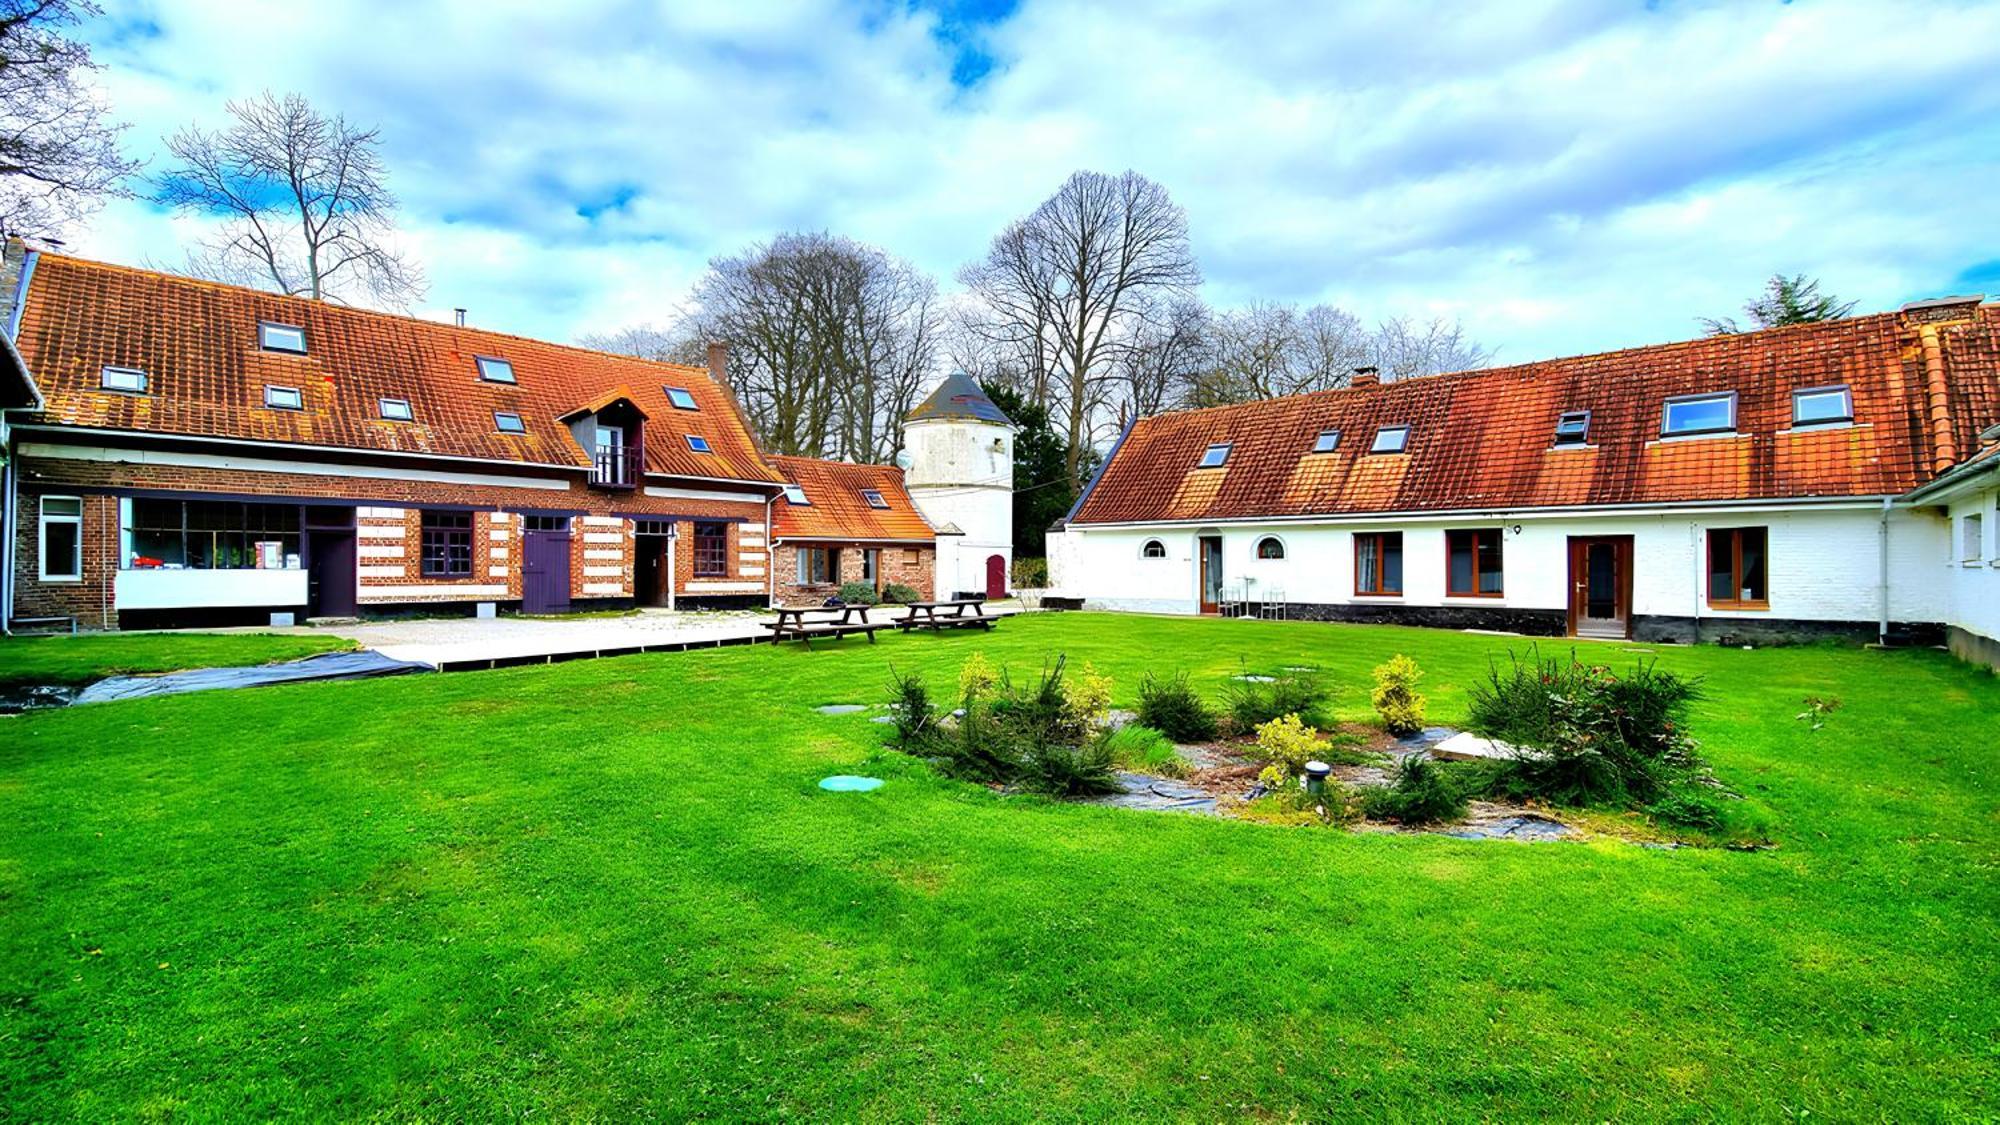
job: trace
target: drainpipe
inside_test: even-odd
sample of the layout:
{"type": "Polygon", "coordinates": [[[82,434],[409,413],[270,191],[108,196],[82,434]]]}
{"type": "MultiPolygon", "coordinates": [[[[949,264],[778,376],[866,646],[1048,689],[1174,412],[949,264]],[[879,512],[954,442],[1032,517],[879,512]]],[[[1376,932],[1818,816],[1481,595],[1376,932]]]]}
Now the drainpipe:
{"type": "Polygon", "coordinates": [[[1694,592],[1693,615],[1693,643],[1701,644],[1700,628],[1706,593],[1707,572],[1702,531],[1699,524],[1690,523],[1691,554],[1693,558],[1694,592]]]}
{"type": "Polygon", "coordinates": [[[676,609],[676,587],[678,579],[677,560],[678,520],[668,524],[667,566],[668,570],[667,589],[667,608],[671,613],[676,609]]]}
{"type": "Polygon", "coordinates": [[[4,494],[4,529],[0,531],[5,540],[0,542],[0,591],[5,591],[0,596],[0,631],[11,637],[11,621],[14,615],[15,584],[14,580],[18,495],[18,483],[10,436],[4,467],[4,494]]]}
{"type": "Polygon", "coordinates": [[[1890,497],[1883,496],[1878,533],[1879,601],[1878,644],[1887,646],[1888,642],[1890,615],[1889,519],[1892,501],[1890,497]]]}

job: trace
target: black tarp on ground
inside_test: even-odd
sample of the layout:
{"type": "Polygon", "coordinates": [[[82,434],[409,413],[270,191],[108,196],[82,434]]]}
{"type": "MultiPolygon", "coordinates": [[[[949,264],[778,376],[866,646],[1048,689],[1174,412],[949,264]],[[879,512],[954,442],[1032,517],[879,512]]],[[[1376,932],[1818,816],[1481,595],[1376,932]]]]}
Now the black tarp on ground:
{"type": "Polygon", "coordinates": [[[373,651],[322,653],[296,661],[251,667],[209,668],[155,675],[111,677],[91,685],[75,698],[76,705],[208,690],[261,686],[273,684],[395,675],[432,670],[428,664],[396,660],[373,651]]]}

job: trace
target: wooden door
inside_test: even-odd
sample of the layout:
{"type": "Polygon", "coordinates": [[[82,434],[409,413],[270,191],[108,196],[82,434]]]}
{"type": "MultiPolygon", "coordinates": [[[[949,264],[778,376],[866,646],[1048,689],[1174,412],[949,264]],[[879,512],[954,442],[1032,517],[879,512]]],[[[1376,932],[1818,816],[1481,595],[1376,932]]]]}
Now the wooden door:
{"type": "Polygon", "coordinates": [[[528,530],[523,535],[523,593],[522,612],[530,614],[562,613],[570,609],[570,536],[566,531],[528,530]]]}
{"type": "Polygon", "coordinates": [[[987,599],[999,599],[1006,596],[1006,563],[1003,556],[996,554],[988,557],[986,561],[985,592],[987,599]]]}
{"type": "Polygon", "coordinates": [[[1633,539],[1629,536],[1602,536],[1598,537],[1570,537],[1569,542],[1569,632],[1580,637],[1623,638],[1630,636],[1633,539]]]}
{"type": "Polygon", "coordinates": [[[358,609],[357,586],[358,579],[356,534],[353,529],[309,529],[307,535],[310,543],[308,565],[308,616],[313,617],[352,617],[358,609]]]}
{"type": "Polygon", "coordinates": [[[1199,607],[1201,613],[1210,614],[1219,612],[1223,587],[1222,542],[1220,536],[1203,536],[1198,538],[1199,580],[1199,607]]]}

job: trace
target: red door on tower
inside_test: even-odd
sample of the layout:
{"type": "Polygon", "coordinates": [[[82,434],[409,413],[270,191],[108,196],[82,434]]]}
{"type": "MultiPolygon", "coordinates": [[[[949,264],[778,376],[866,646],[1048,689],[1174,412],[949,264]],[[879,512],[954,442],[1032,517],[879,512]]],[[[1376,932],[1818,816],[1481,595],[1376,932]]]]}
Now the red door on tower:
{"type": "Polygon", "coordinates": [[[1004,598],[1006,591],[1006,563],[1003,557],[997,554],[989,556],[986,562],[986,597],[990,599],[1004,598]]]}

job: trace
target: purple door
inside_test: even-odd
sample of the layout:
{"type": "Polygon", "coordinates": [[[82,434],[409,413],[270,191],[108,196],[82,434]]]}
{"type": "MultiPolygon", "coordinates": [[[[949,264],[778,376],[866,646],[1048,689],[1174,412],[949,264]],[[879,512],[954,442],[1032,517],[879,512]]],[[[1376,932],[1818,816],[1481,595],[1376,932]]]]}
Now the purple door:
{"type": "Polygon", "coordinates": [[[355,532],[351,528],[327,530],[310,528],[306,531],[309,548],[308,571],[308,617],[351,617],[357,613],[357,557],[355,532]]]}
{"type": "Polygon", "coordinates": [[[1006,595],[1006,563],[1004,557],[996,554],[989,556],[986,562],[986,583],[985,596],[990,599],[1000,599],[1006,595]]]}
{"type": "Polygon", "coordinates": [[[567,530],[540,530],[531,528],[524,533],[523,554],[523,592],[522,613],[541,614],[566,612],[570,607],[570,536],[567,530]]]}

